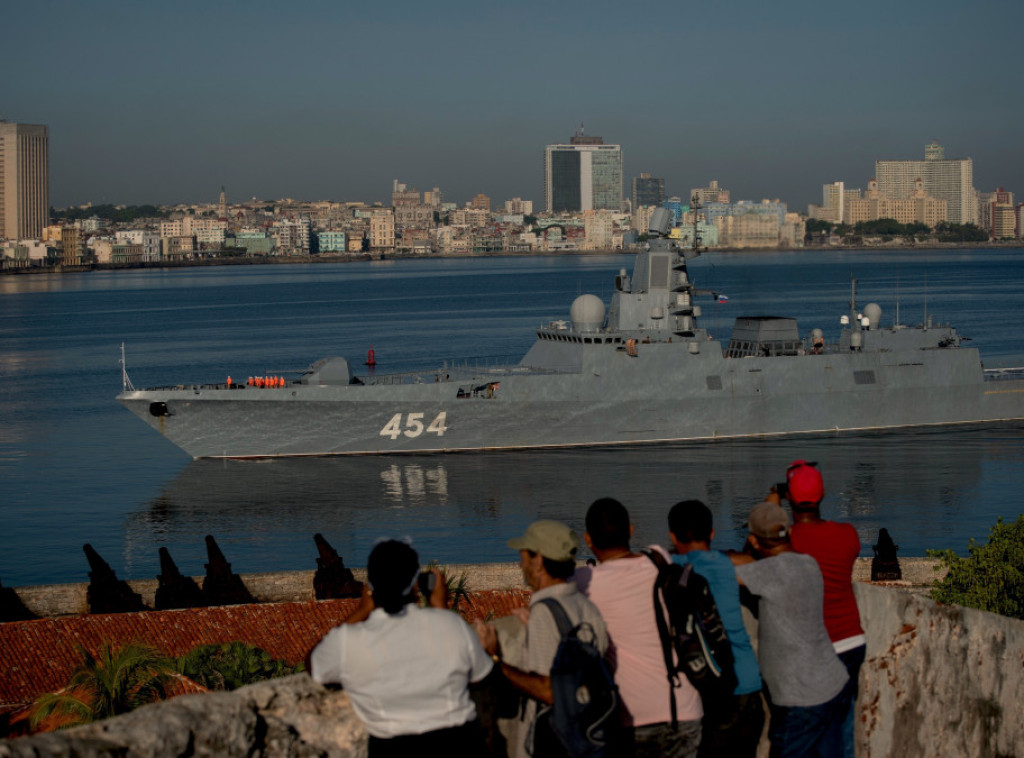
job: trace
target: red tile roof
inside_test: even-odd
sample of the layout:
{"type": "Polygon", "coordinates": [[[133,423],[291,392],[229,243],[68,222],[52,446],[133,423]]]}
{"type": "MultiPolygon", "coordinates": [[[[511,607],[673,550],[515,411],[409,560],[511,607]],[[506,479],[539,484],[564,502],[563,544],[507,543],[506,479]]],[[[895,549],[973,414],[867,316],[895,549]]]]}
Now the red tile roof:
{"type": "MultiPolygon", "coordinates": [[[[0,712],[9,711],[32,702],[42,693],[55,691],[65,686],[81,659],[76,644],[97,655],[103,643],[125,644],[136,640],[148,643],[170,656],[180,656],[198,645],[240,641],[261,647],[274,657],[293,665],[302,661],[308,652],[330,628],[340,623],[359,604],[357,599],[242,605],[207,608],[53,618],[0,624],[0,712]]],[[[527,604],[530,592],[522,590],[471,592],[471,604],[459,611],[467,620],[508,615],[513,609],[527,604]]]]}

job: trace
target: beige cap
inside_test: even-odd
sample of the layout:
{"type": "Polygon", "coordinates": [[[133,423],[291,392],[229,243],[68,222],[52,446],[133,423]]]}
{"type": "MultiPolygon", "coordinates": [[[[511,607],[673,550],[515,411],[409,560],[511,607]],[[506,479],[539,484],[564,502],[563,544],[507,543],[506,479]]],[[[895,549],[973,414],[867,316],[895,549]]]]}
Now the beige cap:
{"type": "Polygon", "coordinates": [[[552,520],[542,520],[531,523],[523,536],[509,540],[507,544],[511,548],[518,550],[529,550],[551,560],[559,562],[575,561],[579,546],[579,539],[577,534],[565,524],[552,520]]]}
{"type": "Polygon", "coordinates": [[[788,513],[778,504],[766,501],[759,504],[751,510],[748,520],[749,531],[757,537],[773,539],[784,538],[789,534],[790,520],[788,513]]]}

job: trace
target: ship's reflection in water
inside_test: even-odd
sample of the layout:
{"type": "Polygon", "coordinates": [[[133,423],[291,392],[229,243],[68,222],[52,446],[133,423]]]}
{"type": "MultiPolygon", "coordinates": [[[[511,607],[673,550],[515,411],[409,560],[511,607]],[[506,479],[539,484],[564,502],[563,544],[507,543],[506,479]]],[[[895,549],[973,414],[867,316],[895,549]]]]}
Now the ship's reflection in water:
{"type": "Polygon", "coordinates": [[[739,547],[745,535],[745,515],[784,474],[787,463],[798,458],[817,461],[826,481],[825,515],[854,523],[868,556],[881,526],[888,528],[905,556],[923,555],[926,549],[950,547],[962,553],[970,536],[983,541],[997,518],[1014,519],[1021,510],[1017,493],[1024,489],[1024,426],[824,438],[602,449],[396,457],[352,457],[237,461],[201,460],[188,465],[145,509],[128,519],[127,560],[135,576],[155,575],[157,548],[166,544],[184,572],[202,573],[205,534],[215,535],[236,570],[245,572],[315,568],[316,551],[311,535],[321,531],[350,565],[362,565],[375,540],[385,536],[410,536],[424,559],[445,562],[506,561],[517,557],[504,544],[536,518],[562,519],[581,531],[588,503],[603,495],[618,498],[629,507],[636,527],[635,544],[665,541],[667,510],[680,499],[702,498],[714,512],[718,547],[739,547]]]}

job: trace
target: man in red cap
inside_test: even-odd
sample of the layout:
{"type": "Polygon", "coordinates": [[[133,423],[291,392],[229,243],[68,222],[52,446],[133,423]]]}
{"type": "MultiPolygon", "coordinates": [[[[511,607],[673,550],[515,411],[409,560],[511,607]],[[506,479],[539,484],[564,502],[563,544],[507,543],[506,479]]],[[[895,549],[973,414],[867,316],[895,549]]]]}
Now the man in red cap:
{"type": "Polygon", "coordinates": [[[848,701],[848,709],[842,721],[841,729],[826,737],[832,747],[827,754],[854,758],[854,721],[860,668],[865,659],[866,642],[852,585],[853,565],[860,552],[860,540],[852,524],[826,520],[821,516],[820,505],[825,493],[822,476],[815,463],[797,459],[787,468],[785,494],[793,513],[791,541],[795,551],[812,556],[819,565],[825,585],[824,610],[825,624],[834,648],[850,675],[845,694],[848,701]]]}

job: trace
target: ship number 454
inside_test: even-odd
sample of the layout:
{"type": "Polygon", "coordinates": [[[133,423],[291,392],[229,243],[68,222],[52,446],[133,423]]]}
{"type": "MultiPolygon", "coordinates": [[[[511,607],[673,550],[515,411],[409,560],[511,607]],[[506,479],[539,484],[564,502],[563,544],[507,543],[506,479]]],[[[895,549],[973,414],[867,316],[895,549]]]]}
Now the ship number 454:
{"type": "Polygon", "coordinates": [[[380,430],[379,435],[389,437],[394,441],[402,434],[410,438],[420,437],[424,432],[443,436],[447,430],[446,421],[446,412],[440,412],[428,426],[424,425],[424,413],[395,414],[385,426],[380,430]],[[403,426],[403,416],[405,422],[403,426]]]}

